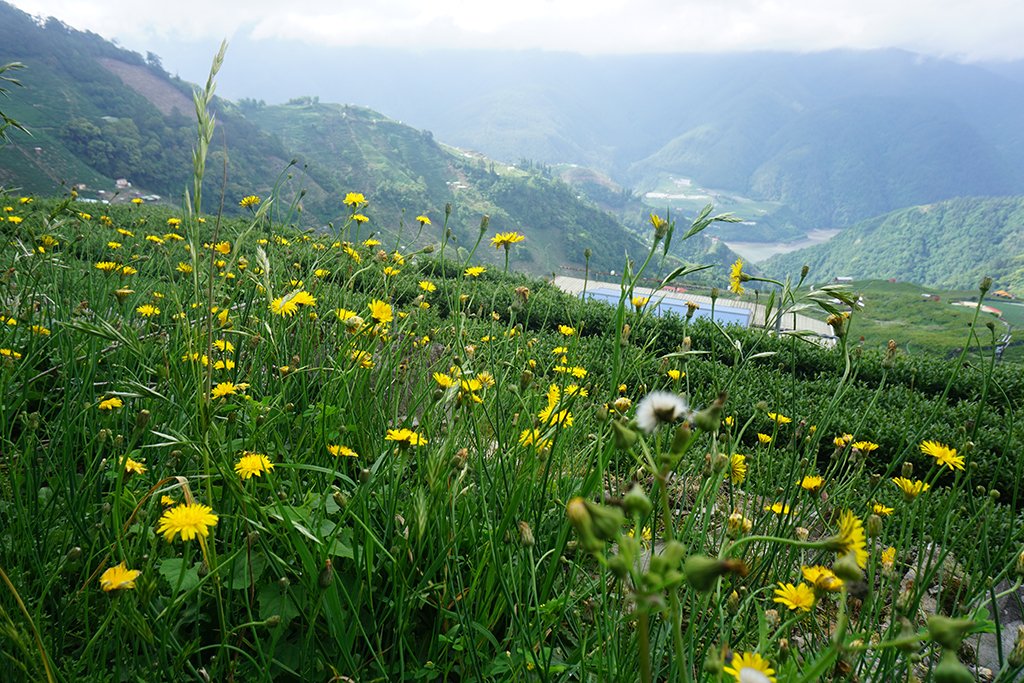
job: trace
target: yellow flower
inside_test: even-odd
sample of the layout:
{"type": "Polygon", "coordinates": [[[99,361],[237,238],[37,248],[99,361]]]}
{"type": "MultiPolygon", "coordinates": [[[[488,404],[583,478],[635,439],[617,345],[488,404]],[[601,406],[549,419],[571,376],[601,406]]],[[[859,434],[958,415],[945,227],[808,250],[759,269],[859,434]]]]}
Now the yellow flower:
{"type": "Polygon", "coordinates": [[[393,441],[402,445],[415,446],[424,445],[428,442],[426,438],[407,428],[401,428],[399,429],[388,429],[385,438],[386,441],[393,441]]]}
{"type": "Polygon", "coordinates": [[[784,584],[780,582],[779,587],[775,591],[775,597],[773,601],[783,605],[793,611],[798,611],[809,612],[814,605],[815,601],[814,593],[810,586],[802,582],[796,585],[789,583],[784,584]]]}
{"type": "Polygon", "coordinates": [[[834,438],[833,442],[836,448],[842,449],[846,447],[853,440],[853,436],[850,434],[844,434],[834,438]]]}
{"type": "Polygon", "coordinates": [[[343,200],[343,204],[355,208],[363,205],[367,203],[363,193],[348,192],[343,200]]]}
{"type": "Polygon", "coordinates": [[[559,332],[563,335],[568,337],[573,336],[576,332],[575,328],[564,324],[560,324],[558,328],[559,332]]]}
{"type": "Polygon", "coordinates": [[[852,444],[852,447],[864,453],[869,453],[877,449],[879,446],[878,444],[868,441],[859,441],[852,444]]]}
{"type": "Polygon", "coordinates": [[[764,507],[764,511],[770,511],[778,515],[785,515],[790,513],[790,505],[779,502],[776,502],[764,507]]]}
{"type": "Polygon", "coordinates": [[[726,416],[723,421],[726,426],[730,427],[734,426],[735,422],[735,420],[734,416],[726,416]]]}
{"type": "Polygon", "coordinates": [[[894,564],[896,553],[896,549],[891,546],[882,551],[881,558],[882,568],[886,570],[891,570],[894,564]]]}
{"type": "Polygon", "coordinates": [[[162,245],[166,242],[162,238],[155,235],[147,235],[145,239],[158,245],[162,245]]]}
{"type": "Polygon", "coordinates": [[[420,215],[415,218],[422,226],[431,225],[430,219],[425,215],[420,215]]]}
{"type": "Polygon", "coordinates": [[[364,369],[370,369],[374,367],[374,363],[372,359],[372,355],[368,352],[363,350],[353,350],[350,354],[350,359],[356,363],[360,367],[364,369]]]}
{"type": "Polygon", "coordinates": [[[144,317],[152,317],[160,314],[160,310],[157,306],[149,304],[143,304],[136,308],[137,313],[144,317]]]}
{"type": "Polygon", "coordinates": [[[892,479],[894,483],[903,493],[906,500],[909,501],[915,500],[917,496],[931,488],[928,484],[920,480],[912,480],[902,477],[897,477],[892,479]]]}
{"type": "Polygon", "coordinates": [[[872,509],[873,513],[883,516],[889,516],[894,512],[894,508],[888,507],[884,505],[879,503],[875,503],[872,509]]]}
{"type": "Polygon", "coordinates": [[[121,273],[124,275],[133,275],[138,273],[137,269],[131,266],[125,265],[120,268],[121,273]]]}
{"type": "Polygon", "coordinates": [[[746,477],[747,471],[746,456],[735,452],[730,458],[730,482],[734,485],[742,484],[746,477]]]}
{"type": "Polygon", "coordinates": [[[166,224],[171,227],[177,227],[181,225],[182,221],[180,218],[173,217],[166,220],[166,224]]]}
{"type": "Polygon", "coordinates": [[[921,452],[934,458],[940,466],[947,466],[951,469],[964,470],[964,457],[957,455],[956,449],[947,446],[934,441],[927,440],[921,443],[920,446],[921,452]]]}
{"type": "Polygon", "coordinates": [[[349,310],[344,308],[339,308],[334,311],[339,321],[344,322],[348,321],[351,318],[358,317],[358,314],[354,311],[349,310]]]}
{"type": "Polygon", "coordinates": [[[123,462],[126,474],[143,474],[148,470],[143,462],[133,460],[133,459],[126,457],[123,462]]]}
{"type": "Polygon", "coordinates": [[[33,334],[44,336],[50,336],[52,331],[47,328],[40,325],[32,325],[30,329],[33,334]]]}
{"type": "Polygon", "coordinates": [[[119,268],[118,264],[114,262],[104,261],[95,263],[95,268],[100,270],[106,273],[111,273],[119,268]]]}
{"type": "Polygon", "coordinates": [[[214,246],[214,250],[218,253],[225,255],[230,254],[232,248],[230,241],[221,241],[214,246]]]}
{"type": "Polygon", "coordinates": [[[723,669],[724,673],[733,676],[735,683],[762,683],[766,680],[770,683],[776,683],[775,671],[771,667],[770,662],[756,653],[733,653],[731,660],[723,669]]]}
{"type": "Polygon", "coordinates": [[[861,568],[866,568],[868,555],[866,548],[866,540],[863,522],[851,512],[847,510],[840,515],[838,536],[832,538],[833,548],[838,554],[843,555],[853,552],[857,563],[861,568]]]}
{"type": "Polygon", "coordinates": [[[527,429],[522,432],[519,439],[519,445],[524,446],[532,446],[539,451],[545,451],[551,446],[551,440],[543,438],[539,429],[527,429]]]}
{"type": "Polygon", "coordinates": [[[757,433],[757,437],[760,444],[765,445],[770,444],[772,440],[772,436],[762,433],[757,433]]]}
{"type": "Polygon", "coordinates": [[[121,248],[122,244],[119,242],[113,241],[109,241],[107,244],[108,248],[113,249],[117,249],[121,248]]]}
{"type": "Polygon", "coordinates": [[[98,410],[110,411],[116,408],[122,408],[124,404],[122,399],[118,397],[111,397],[100,402],[98,406],[98,410]]]}
{"type": "Polygon", "coordinates": [[[270,303],[269,308],[273,313],[283,316],[292,316],[298,309],[300,305],[316,306],[316,298],[309,293],[303,290],[296,290],[283,297],[279,297],[275,299],[270,303]]]}
{"type": "Polygon", "coordinates": [[[507,249],[513,244],[523,241],[525,237],[517,232],[507,232],[503,233],[498,233],[493,237],[491,239],[491,244],[496,248],[504,247],[507,249]]]}
{"type": "Polygon", "coordinates": [[[111,567],[104,571],[99,580],[103,591],[108,592],[118,590],[135,589],[135,581],[141,574],[141,570],[128,570],[124,562],[118,565],[111,567]]]}
{"type": "Polygon", "coordinates": [[[775,422],[780,425],[787,424],[792,422],[791,418],[778,413],[768,412],[767,414],[769,418],[775,422]]]}
{"type": "Polygon", "coordinates": [[[386,276],[394,276],[400,273],[400,269],[395,268],[391,266],[387,266],[383,268],[383,274],[386,276]]]}
{"type": "Polygon", "coordinates": [[[0,356],[2,356],[14,359],[19,359],[23,357],[21,353],[13,350],[9,348],[0,348],[0,356]]]}
{"type": "Polygon", "coordinates": [[[737,259],[731,267],[730,276],[730,281],[729,290],[738,295],[743,293],[744,289],[742,284],[748,277],[742,272],[743,263],[742,259],[737,259]]]}
{"type": "Polygon", "coordinates": [[[249,195],[242,198],[239,203],[239,206],[246,208],[253,207],[258,205],[262,202],[259,196],[253,195],[249,195]]]}
{"type": "Polygon", "coordinates": [[[476,266],[465,268],[464,275],[471,277],[478,277],[486,271],[486,267],[476,266]]]}
{"type": "Polygon", "coordinates": [[[239,392],[247,389],[249,385],[246,383],[242,383],[236,384],[231,381],[218,383],[213,389],[211,395],[213,399],[224,397],[230,395],[235,395],[239,392]]]}
{"type": "Polygon", "coordinates": [[[822,566],[802,566],[802,572],[804,579],[817,589],[830,592],[837,592],[842,589],[843,581],[836,576],[832,570],[822,566]]]}
{"type": "Polygon", "coordinates": [[[436,285],[429,281],[423,280],[418,283],[419,288],[427,293],[436,291],[436,285]]]}
{"type": "Polygon", "coordinates": [[[329,445],[327,447],[328,452],[335,457],[358,457],[358,453],[354,450],[344,445],[329,445]]]}
{"type": "Polygon", "coordinates": [[[175,270],[184,274],[190,274],[193,272],[193,268],[190,264],[183,262],[179,262],[175,270]]]}
{"type": "Polygon", "coordinates": [[[136,197],[131,200],[131,203],[135,205],[139,205],[143,204],[144,200],[140,197],[136,197]]]}
{"type": "Polygon", "coordinates": [[[163,535],[168,542],[173,541],[175,536],[179,536],[184,541],[189,541],[198,536],[207,537],[209,533],[209,527],[217,525],[218,517],[209,506],[196,503],[183,503],[165,511],[160,519],[157,532],[163,535]]]}
{"type": "Polygon", "coordinates": [[[370,302],[368,306],[372,318],[382,324],[390,323],[394,318],[392,307],[386,302],[374,299],[370,302]]]}
{"type": "Polygon", "coordinates": [[[254,452],[244,451],[239,460],[234,467],[235,472],[240,476],[242,480],[246,480],[254,476],[261,476],[263,472],[269,472],[274,469],[274,465],[266,455],[254,452]]]}
{"type": "Polygon", "coordinates": [[[671,369],[667,371],[668,377],[673,380],[678,381],[685,376],[685,373],[677,369],[671,369]]]}
{"type": "Polygon", "coordinates": [[[219,339],[213,342],[214,346],[221,351],[227,353],[232,353],[235,351],[235,347],[232,342],[227,340],[219,339]]]}
{"type": "Polygon", "coordinates": [[[166,495],[162,495],[160,501],[162,505],[167,506],[171,506],[176,504],[178,502],[174,498],[170,496],[165,494],[166,495]]]}
{"type": "Polygon", "coordinates": [[[357,263],[361,263],[362,258],[358,252],[349,245],[344,245],[343,249],[346,254],[353,260],[357,263]]]}
{"type": "Polygon", "coordinates": [[[632,305],[639,311],[649,302],[649,297],[637,296],[632,296],[631,301],[632,305]]]}
{"type": "Polygon", "coordinates": [[[352,215],[352,220],[360,224],[368,222],[369,218],[363,214],[357,213],[352,215]]]}
{"type": "Polygon", "coordinates": [[[438,372],[434,372],[433,377],[434,381],[442,388],[446,389],[455,386],[456,382],[452,377],[446,374],[438,372]]]}
{"type": "Polygon", "coordinates": [[[381,245],[380,241],[372,238],[368,238],[361,243],[365,246],[371,248],[381,245]]]}
{"type": "Polygon", "coordinates": [[[824,480],[821,476],[815,475],[806,475],[798,482],[803,489],[812,493],[814,493],[818,491],[822,485],[824,480]]]}

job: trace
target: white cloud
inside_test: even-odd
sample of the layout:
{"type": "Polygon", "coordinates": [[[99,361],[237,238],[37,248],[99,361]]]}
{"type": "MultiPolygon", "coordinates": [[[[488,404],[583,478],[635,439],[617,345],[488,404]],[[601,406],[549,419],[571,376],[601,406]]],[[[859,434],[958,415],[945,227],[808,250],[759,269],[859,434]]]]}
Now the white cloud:
{"type": "Polygon", "coordinates": [[[809,51],[842,47],[861,48],[898,47],[939,56],[953,56],[968,59],[1024,59],[1024,3],[1014,0],[809,0],[518,0],[511,2],[496,0],[344,0],[337,2],[298,0],[286,4],[276,0],[180,0],[170,9],[166,2],[110,0],[14,0],[19,7],[33,14],[52,15],[75,27],[118,38],[125,46],[142,51],[155,42],[203,43],[240,34],[256,39],[294,39],[327,45],[351,45],[545,49],[591,53],[676,52],[715,52],[761,49],[809,51]]]}

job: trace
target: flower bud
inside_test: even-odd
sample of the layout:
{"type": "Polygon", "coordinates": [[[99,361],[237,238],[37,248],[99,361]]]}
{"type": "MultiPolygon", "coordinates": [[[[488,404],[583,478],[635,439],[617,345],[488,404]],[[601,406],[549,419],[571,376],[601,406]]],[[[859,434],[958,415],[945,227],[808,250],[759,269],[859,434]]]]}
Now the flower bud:
{"type": "Polygon", "coordinates": [[[975,623],[969,619],[956,619],[938,615],[930,615],[927,624],[930,637],[944,648],[954,652],[958,649],[964,637],[975,623]]]}
{"type": "Polygon", "coordinates": [[[733,590],[728,597],[726,603],[727,610],[729,614],[734,616],[738,613],[740,604],[740,597],[737,591],[733,590]]]}
{"type": "Polygon", "coordinates": [[[1011,666],[1016,667],[1024,666],[1024,625],[1018,627],[1014,646],[1009,656],[1008,662],[1011,666]]]}
{"type": "Polygon", "coordinates": [[[881,535],[882,529],[882,518],[877,514],[871,514],[868,518],[865,526],[867,538],[875,538],[881,535]]]}
{"type": "Polygon", "coordinates": [[[692,555],[684,562],[684,572],[688,583],[696,590],[700,592],[706,592],[713,589],[719,577],[730,572],[746,576],[747,570],[746,566],[741,560],[721,560],[700,555],[692,555]]]}
{"type": "Polygon", "coordinates": [[[652,510],[653,506],[650,500],[643,489],[638,483],[634,483],[623,499],[623,507],[625,514],[631,517],[636,516],[645,516],[652,510]]]}
{"type": "Polygon", "coordinates": [[[638,434],[618,420],[612,420],[612,425],[614,441],[616,447],[621,450],[628,450],[635,444],[638,439],[638,434]]]}
{"type": "Polygon", "coordinates": [[[325,565],[318,578],[318,582],[321,588],[328,588],[333,584],[334,578],[334,572],[331,559],[329,558],[325,561],[325,565]]]}
{"type": "Polygon", "coordinates": [[[608,559],[608,567],[617,578],[622,579],[626,578],[629,575],[630,567],[629,563],[623,555],[618,554],[608,559]]]}
{"type": "Polygon", "coordinates": [[[708,650],[703,665],[703,670],[716,679],[721,675],[724,669],[724,659],[721,651],[715,648],[708,648],[708,650]]]}
{"type": "Polygon", "coordinates": [[[334,502],[338,505],[339,509],[346,509],[348,502],[347,496],[343,492],[339,491],[335,491],[332,496],[334,502]]]}
{"type": "Polygon", "coordinates": [[[960,662],[956,655],[956,651],[952,649],[945,649],[939,663],[933,671],[933,680],[937,683],[974,683],[975,679],[973,675],[964,664],[960,662]]]}
{"type": "Polygon", "coordinates": [[[145,429],[149,422],[151,417],[151,413],[148,409],[143,409],[137,414],[136,419],[136,428],[139,430],[145,429]]]}
{"type": "Polygon", "coordinates": [[[267,618],[264,622],[264,624],[266,627],[271,629],[276,627],[280,624],[281,620],[280,615],[275,614],[267,618]]]}
{"type": "Polygon", "coordinates": [[[531,528],[527,522],[523,521],[518,521],[518,527],[520,538],[520,543],[522,547],[527,548],[533,547],[535,544],[535,539],[531,528]]]}
{"type": "Polygon", "coordinates": [[[525,391],[529,387],[532,382],[534,378],[534,373],[529,370],[525,370],[521,375],[519,385],[521,390],[525,391]]]}
{"type": "Polygon", "coordinates": [[[725,392],[722,392],[711,405],[699,412],[694,417],[694,423],[700,430],[711,432],[717,431],[720,425],[723,408],[727,396],[725,392]]]}
{"type": "Polygon", "coordinates": [[[902,466],[901,473],[903,477],[908,479],[913,476],[913,464],[909,461],[905,461],[902,466]]]}
{"type": "Polygon", "coordinates": [[[593,521],[585,501],[580,496],[570,500],[567,506],[567,517],[579,536],[584,549],[590,552],[599,552],[603,547],[603,543],[594,535],[593,521]]]}
{"type": "Polygon", "coordinates": [[[855,553],[848,552],[836,561],[833,567],[833,571],[836,576],[846,582],[852,583],[863,580],[863,572],[857,563],[855,553]]]}
{"type": "Polygon", "coordinates": [[[988,276],[984,276],[979,284],[979,288],[982,294],[983,295],[987,293],[990,289],[992,285],[992,278],[988,276]]]}

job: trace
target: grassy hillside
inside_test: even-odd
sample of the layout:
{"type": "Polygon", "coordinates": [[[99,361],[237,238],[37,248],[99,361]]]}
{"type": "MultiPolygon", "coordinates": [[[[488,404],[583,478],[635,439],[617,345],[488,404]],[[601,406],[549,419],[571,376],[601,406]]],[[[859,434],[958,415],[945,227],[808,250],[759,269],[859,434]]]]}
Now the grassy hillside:
{"type": "Polygon", "coordinates": [[[863,309],[849,329],[849,334],[867,349],[884,353],[890,340],[895,341],[902,354],[916,357],[953,358],[960,354],[965,345],[990,348],[1008,332],[1012,333],[1013,342],[1003,353],[1003,361],[1024,361],[1024,306],[989,294],[983,303],[1003,312],[1001,316],[981,311],[976,326],[977,336],[971,336],[971,325],[974,320],[973,306],[953,305],[978,302],[978,288],[955,290],[929,288],[909,283],[872,280],[855,282],[849,285],[863,297],[863,309]]]}
{"type": "MultiPolygon", "coordinates": [[[[539,274],[554,272],[563,264],[581,264],[584,249],[591,248],[595,266],[607,270],[619,263],[624,250],[635,255],[640,253],[639,243],[613,216],[578,198],[567,185],[538,173],[501,164],[482,156],[443,146],[428,132],[416,130],[362,107],[324,104],[306,98],[286,105],[264,106],[243,103],[246,117],[295,152],[299,167],[335,193],[309,194],[302,202],[305,211],[318,216],[338,215],[338,192],[356,186],[375,199],[368,210],[375,224],[393,235],[403,221],[408,231],[415,227],[415,216],[404,213],[411,206],[436,222],[423,236],[428,242],[438,242],[446,204],[453,208],[449,223],[457,243],[469,249],[476,240],[482,215],[489,215],[491,225],[498,230],[519,230],[529,235],[529,240],[512,256],[511,267],[539,274]]],[[[498,263],[504,256],[491,250],[483,258],[498,263]]]]}
{"type": "Polygon", "coordinates": [[[863,221],[844,231],[826,243],[774,257],[760,265],[765,272],[783,273],[806,264],[811,268],[812,278],[822,281],[839,276],[886,279],[890,278],[949,289],[970,289],[985,276],[993,277],[996,286],[1019,291],[1024,285],[1024,197],[1002,198],[962,198],[903,209],[863,221]]]}
{"type": "MultiPolygon", "coordinates": [[[[1000,610],[981,611],[1020,553],[1024,431],[1014,412],[1024,399],[1021,366],[992,365],[990,352],[969,352],[957,363],[857,350],[850,338],[829,349],[761,329],[722,328],[676,317],[654,318],[625,298],[619,308],[569,298],[542,280],[490,271],[473,278],[464,266],[399,242],[385,260],[347,233],[337,243],[277,222],[258,206],[248,218],[201,216],[148,206],[114,205],[90,216],[73,202],[3,196],[5,249],[0,254],[0,526],[2,647],[9,681],[152,680],[155,669],[167,680],[610,680],[721,682],[721,668],[761,657],[783,681],[816,680],[839,656],[861,680],[947,680],[927,668],[946,647],[945,667],[962,666],[948,637],[928,629],[928,616],[962,617],[967,643],[980,654],[980,633],[1010,628],[1000,610]]],[[[775,289],[784,308],[818,307],[841,290],[775,289]]],[[[1022,670],[985,638],[991,653],[981,661],[1012,679],[1022,670]]]]}

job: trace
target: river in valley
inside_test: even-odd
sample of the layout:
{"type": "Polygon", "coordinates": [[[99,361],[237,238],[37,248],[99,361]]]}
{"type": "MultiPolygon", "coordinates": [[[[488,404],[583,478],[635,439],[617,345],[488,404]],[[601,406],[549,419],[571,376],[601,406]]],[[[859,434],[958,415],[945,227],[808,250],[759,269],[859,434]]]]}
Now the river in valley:
{"type": "Polygon", "coordinates": [[[761,262],[777,254],[787,253],[827,241],[842,231],[838,229],[818,229],[810,231],[803,239],[785,242],[737,242],[729,241],[724,243],[744,259],[752,263],[761,262]]]}

